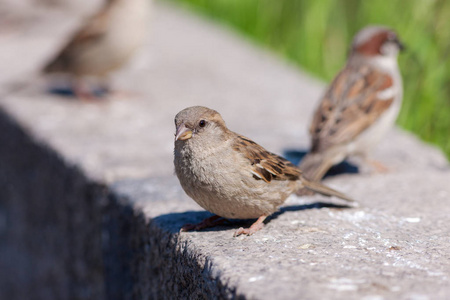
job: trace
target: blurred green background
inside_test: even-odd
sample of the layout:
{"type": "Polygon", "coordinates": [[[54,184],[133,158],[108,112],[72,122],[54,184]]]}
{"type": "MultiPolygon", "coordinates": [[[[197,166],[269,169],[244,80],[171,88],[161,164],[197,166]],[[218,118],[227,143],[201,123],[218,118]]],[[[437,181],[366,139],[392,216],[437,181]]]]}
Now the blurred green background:
{"type": "Polygon", "coordinates": [[[389,26],[397,31],[401,39],[407,45],[407,50],[400,55],[399,61],[404,83],[404,98],[402,110],[397,122],[400,126],[417,134],[424,140],[440,146],[450,159],[450,64],[449,60],[450,50],[450,1],[442,0],[420,0],[398,1],[375,0],[367,1],[347,0],[343,1],[331,0],[166,0],[183,4],[235,29],[259,44],[266,47],[315,76],[329,82],[344,64],[352,36],[360,29],[369,24],[377,24],[389,26]]]}

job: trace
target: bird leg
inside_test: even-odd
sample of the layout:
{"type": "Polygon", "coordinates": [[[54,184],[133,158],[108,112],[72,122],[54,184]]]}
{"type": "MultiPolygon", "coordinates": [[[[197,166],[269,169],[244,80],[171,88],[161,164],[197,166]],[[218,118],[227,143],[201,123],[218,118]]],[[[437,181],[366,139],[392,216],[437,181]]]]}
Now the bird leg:
{"type": "Polygon", "coordinates": [[[97,89],[96,93],[99,94],[104,97],[105,96],[113,92],[111,88],[109,78],[108,80],[107,76],[103,76],[100,78],[100,82],[97,85],[97,89]]]}
{"type": "Polygon", "coordinates": [[[264,223],[263,222],[267,217],[266,215],[262,215],[248,228],[240,228],[234,233],[234,237],[244,234],[249,236],[260,230],[264,227],[264,223]]]}
{"type": "Polygon", "coordinates": [[[88,85],[84,82],[82,78],[75,78],[72,84],[72,89],[75,96],[77,98],[84,102],[92,102],[101,100],[103,98],[98,96],[93,93],[88,85]]]}
{"type": "Polygon", "coordinates": [[[185,232],[195,230],[195,231],[203,229],[217,226],[223,224],[226,220],[219,216],[215,215],[205,219],[201,222],[196,224],[185,224],[180,230],[180,232],[185,232]]]}
{"type": "Polygon", "coordinates": [[[384,165],[384,164],[379,161],[371,159],[366,158],[365,161],[368,164],[374,168],[376,173],[387,173],[389,170],[389,168],[384,165]]]}

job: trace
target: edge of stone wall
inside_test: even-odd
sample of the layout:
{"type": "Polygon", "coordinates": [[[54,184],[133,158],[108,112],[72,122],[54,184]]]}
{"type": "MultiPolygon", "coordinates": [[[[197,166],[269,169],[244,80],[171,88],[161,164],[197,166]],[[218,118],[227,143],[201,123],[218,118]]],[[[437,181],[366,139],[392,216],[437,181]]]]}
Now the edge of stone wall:
{"type": "Polygon", "coordinates": [[[220,274],[213,274],[210,258],[198,254],[188,241],[181,241],[177,234],[166,231],[149,219],[125,197],[116,195],[103,183],[91,182],[77,167],[68,165],[60,156],[47,146],[35,140],[5,113],[0,110],[0,138],[3,142],[0,148],[0,214],[3,225],[0,232],[0,257],[5,258],[0,261],[0,268],[5,271],[0,273],[0,299],[146,299],[189,298],[206,299],[219,298],[244,299],[243,295],[237,295],[235,289],[220,279],[220,274]]]}

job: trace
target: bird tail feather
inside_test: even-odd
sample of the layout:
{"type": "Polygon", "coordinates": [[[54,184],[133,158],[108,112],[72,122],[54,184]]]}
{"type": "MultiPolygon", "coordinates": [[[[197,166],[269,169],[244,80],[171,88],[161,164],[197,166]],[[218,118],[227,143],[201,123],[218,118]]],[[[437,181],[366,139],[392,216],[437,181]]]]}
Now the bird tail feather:
{"type": "Polygon", "coordinates": [[[333,165],[330,159],[324,159],[324,154],[314,153],[308,153],[302,160],[299,165],[300,170],[302,170],[303,175],[308,179],[315,182],[320,181],[324,177],[327,172],[333,165]]]}
{"type": "Polygon", "coordinates": [[[307,180],[308,179],[303,178],[302,183],[304,187],[305,188],[310,190],[321,194],[327,196],[334,196],[347,201],[351,202],[355,202],[355,200],[348,196],[340,192],[328,187],[324,185],[319,182],[315,182],[307,180]]]}

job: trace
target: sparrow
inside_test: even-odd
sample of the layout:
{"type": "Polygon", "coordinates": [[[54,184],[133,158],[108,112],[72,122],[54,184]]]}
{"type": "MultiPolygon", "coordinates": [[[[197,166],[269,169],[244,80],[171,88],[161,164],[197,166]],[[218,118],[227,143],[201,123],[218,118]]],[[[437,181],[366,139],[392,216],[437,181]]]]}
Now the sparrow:
{"type": "Polygon", "coordinates": [[[144,43],[147,30],[150,11],[149,0],[107,0],[101,10],[87,21],[85,25],[75,34],[56,56],[43,69],[43,74],[64,73],[72,76],[72,90],[77,97],[83,99],[96,98],[92,92],[88,89],[84,80],[87,76],[99,78],[104,82],[106,93],[108,90],[106,80],[109,73],[119,68],[127,62],[138,48],[144,43]]]}
{"type": "Polygon", "coordinates": [[[215,215],[198,224],[186,224],[180,231],[198,230],[220,224],[225,219],[258,219],[250,228],[239,228],[234,235],[251,235],[263,227],[263,221],[278,209],[288,196],[300,188],[304,187],[327,196],[335,196],[348,201],[354,201],[351,198],[320,183],[312,182],[304,178],[300,169],[286,159],[268,151],[253,141],[228,129],[220,114],[216,111],[202,106],[195,106],[184,109],[175,116],[176,129],[174,147],[174,158],[175,172],[184,191],[203,208],[215,215]]]}
{"type": "MultiPolygon", "coordinates": [[[[360,155],[368,161],[367,154],[381,139],[394,124],[401,106],[403,90],[402,85],[402,80],[397,61],[398,53],[405,48],[395,32],[389,28],[378,26],[369,26],[358,32],[352,42],[349,57],[345,66],[334,79],[321,100],[313,116],[309,131],[311,138],[311,149],[298,166],[304,171],[304,176],[313,181],[319,181],[333,165],[338,164],[351,155],[360,155]]],[[[373,162],[374,166],[383,169],[381,164],[377,165],[373,162]]]]}

